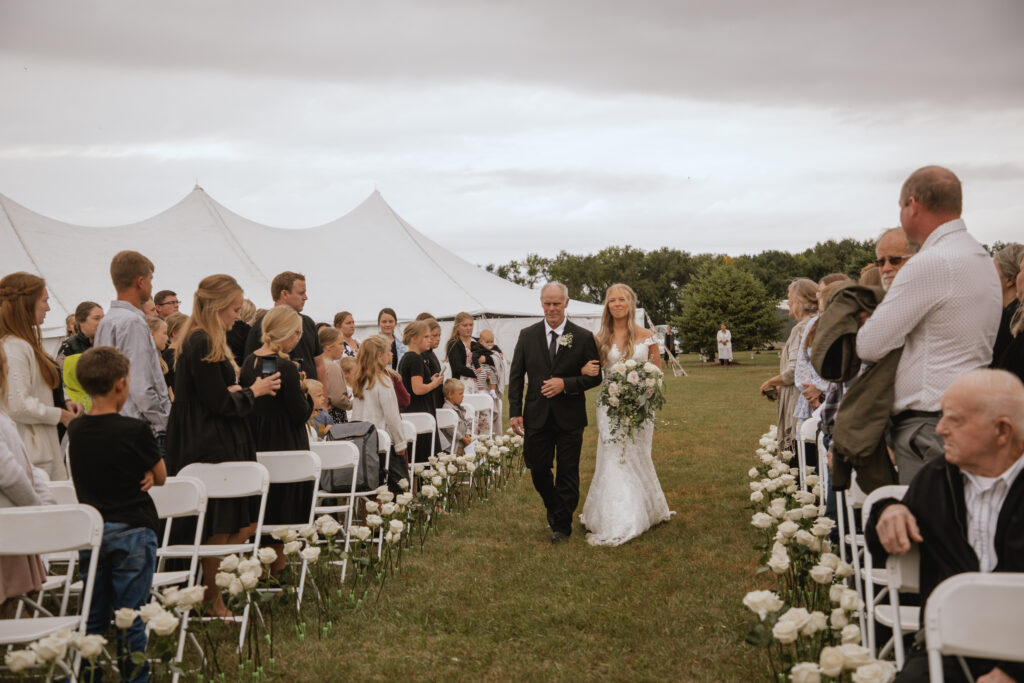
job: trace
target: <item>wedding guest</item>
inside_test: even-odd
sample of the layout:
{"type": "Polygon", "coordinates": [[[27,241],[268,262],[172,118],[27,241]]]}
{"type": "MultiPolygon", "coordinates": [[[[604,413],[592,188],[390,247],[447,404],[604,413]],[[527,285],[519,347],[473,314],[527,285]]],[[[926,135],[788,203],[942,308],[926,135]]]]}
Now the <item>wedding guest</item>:
{"type": "Polygon", "coordinates": [[[169,315],[165,321],[167,325],[168,342],[167,346],[161,354],[171,371],[173,379],[174,367],[175,343],[178,334],[188,319],[188,316],[179,312],[169,315]]]}
{"type": "Polygon", "coordinates": [[[166,322],[158,317],[148,317],[147,322],[156,348],[160,355],[158,356],[160,364],[168,390],[169,397],[173,401],[174,396],[173,389],[174,373],[171,365],[167,363],[163,355],[168,347],[169,339],[166,322]]]}
{"type": "Polygon", "coordinates": [[[245,356],[245,345],[253,323],[255,322],[255,317],[256,309],[254,303],[248,299],[244,299],[242,308],[240,312],[240,317],[226,334],[227,341],[237,364],[241,365],[242,361],[245,356]]]}
{"type": "Polygon", "coordinates": [[[7,393],[3,398],[3,409],[16,424],[18,432],[27,450],[31,463],[44,471],[53,480],[66,480],[67,476],[56,427],[58,423],[66,426],[83,411],[81,404],[63,398],[63,392],[59,391],[61,407],[55,406],[55,390],[60,388],[60,374],[56,361],[43,350],[40,328],[49,309],[47,288],[43,279],[26,272],[15,272],[0,279],[0,344],[6,356],[8,365],[7,393]]]}
{"type": "MultiPolygon", "coordinates": [[[[810,361],[810,348],[818,318],[817,312],[809,318],[803,334],[797,354],[797,362],[794,374],[794,384],[800,392],[793,413],[797,421],[795,429],[799,430],[800,423],[811,416],[812,412],[820,406],[831,387],[831,383],[823,379],[814,369],[810,361]]],[[[823,311],[822,297],[825,288],[831,284],[848,280],[848,276],[842,273],[833,273],[822,278],[818,283],[816,293],[817,311],[823,311]]]]}
{"type": "Polygon", "coordinates": [[[794,414],[800,391],[794,384],[797,358],[803,333],[809,320],[817,311],[817,283],[803,277],[792,282],[787,290],[789,314],[797,321],[780,353],[780,373],[763,383],[760,388],[761,393],[770,399],[778,401],[778,451],[791,450],[795,436],[795,421],[794,414]]]}
{"type": "Polygon", "coordinates": [[[997,367],[1013,336],[1011,332],[1011,323],[1019,308],[1017,280],[1020,272],[1020,263],[1024,255],[1024,245],[1016,243],[1011,243],[995,254],[994,261],[1002,290],[1002,300],[1003,310],[993,350],[993,356],[992,367],[997,367]]]}
{"type": "Polygon", "coordinates": [[[357,363],[355,358],[345,356],[338,363],[342,371],[346,384],[349,397],[352,398],[352,388],[354,380],[357,363]]]}
{"type": "Polygon", "coordinates": [[[877,240],[875,250],[877,259],[874,264],[878,269],[881,285],[886,291],[890,289],[898,272],[918,250],[918,246],[910,244],[905,230],[901,227],[896,227],[884,231],[877,240]]]}
{"type": "Polygon", "coordinates": [[[343,311],[336,314],[334,318],[334,327],[340,331],[342,336],[343,351],[343,355],[347,357],[355,358],[358,352],[359,342],[355,339],[354,334],[356,328],[353,315],[347,311],[343,311]]]}
{"type": "Polygon", "coordinates": [[[325,360],[325,397],[327,404],[325,408],[330,414],[333,423],[339,424],[347,421],[346,411],[351,410],[352,404],[347,384],[339,362],[344,356],[342,334],[338,329],[329,326],[321,328],[318,332],[320,342],[325,360]]]}
{"type": "MultiPolygon", "coordinates": [[[[195,293],[191,316],[176,341],[176,358],[175,399],[170,414],[166,460],[169,473],[174,476],[186,465],[196,462],[256,461],[256,449],[247,419],[254,409],[256,398],[268,395],[273,396],[281,386],[281,374],[277,372],[255,379],[249,387],[242,388],[236,381],[237,368],[226,342],[226,332],[234,323],[242,306],[242,289],[232,276],[218,274],[203,278],[195,293]]],[[[211,499],[207,505],[206,525],[203,535],[205,543],[221,545],[243,543],[255,533],[259,502],[253,499],[211,499]]],[[[214,583],[220,559],[203,559],[203,574],[213,615],[224,616],[229,614],[214,583]]]]}
{"type": "Polygon", "coordinates": [[[315,380],[306,380],[306,385],[309,397],[312,402],[312,412],[307,423],[309,429],[318,440],[322,440],[332,426],[336,424],[328,410],[327,396],[323,384],[315,380]]]}
{"type": "MultiPolygon", "coordinates": [[[[250,387],[262,377],[278,374],[280,386],[274,394],[256,397],[253,409],[246,415],[257,452],[277,451],[310,450],[307,426],[313,407],[295,363],[290,360],[289,354],[297,345],[303,332],[303,322],[298,313],[290,306],[278,306],[271,310],[262,321],[263,345],[245,358],[239,374],[239,384],[243,387],[250,387]]],[[[301,523],[307,521],[314,491],[311,483],[271,484],[266,504],[265,523],[272,524],[301,523]]],[[[273,569],[278,572],[285,564],[284,554],[279,552],[273,569]]]]}
{"type": "Polygon", "coordinates": [[[873,286],[882,287],[882,280],[880,272],[877,266],[873,263],[866,265],[861,271],[858,282],[858,284],[865,286],[873,286]]]}
{"type": "Polygon", "coordinates": [[[728,366],[732,364],[733,357],[732,340],[731,333],[727,328],[726,324],[722,322],[719,330],[716,334],[717,352],[720,366],[728,366]]]}
{"type": "MultiPolygon", "coordinates": [[[[0,508],[23,506],[33,506],[56,503],[47,484],[48,478],[45,472],[32,466],[27,450],[19,435],[17,426],[2,408],[6,400],[8,369],[6,358],[0,345],[0,508]]],[[[45,569],[38,555],[0,556],[0,618],[7,618],[5,603],[9,598],[40,591],[46,575],[45,569]]]]}
{"type": "Polygon", "coordinates": [[[406,442],[397,400],[393,387],[394,380],[387,371],[390,351],[388,339],[379,335],[373,335],[364,340],[360,345],[352,387],[354,398],[352,416],[353,421],[367,421],[373,423],[378,430],[387,432],[392,442],[393,451],[388,479],[389,488],[396,488],[398,480],[408,475],[408,463],[406,459],[406,442]]]}
{"type": "Polygon", "coordinates": [[[472,346],[474,321],[471,315],[462,311],[455,316],[453,329],[446,346],[446,356],[451,370],[452,378],[470,380],[471,386],[475,388],[476,382],[476,375],[473,369],[472,346]]]}
{"type": "Polygon", "coordinates": [[[382,308],[378,314],[378,322],[379,334],[389,341],[392,355],[391,368],[396,371],[401,358],[407,350],[404,344],[396,333],[397,315],[393,308],[382,308]]]}
{"type": "Polygon", "coordinates": [[[902,348],[895,379],[895,395],[888,434],[901,484],[908,484],[926,461],[943,455],[942,439],[935,434],[935,426],[940,418],[939,404],[942,394],[959,377],[969,371],[990,365],[1001,314],[1001,288],[989,254],[967,231],[962,215],[962,191],[959,179],[948,169],[930,165],[913,172],[904,183],[899,196],[901,224],[911,245],[920,245],[920,251],[901,267],[884,298],[857,333],[856,353],[864,362],[878,362],[893,350],[902,348]]]}
{"type": "MultiPolygon", "coordinates": [[[[502,430],[500,405],[502,392],[504,387],[504,377],[505,371],[503,359],[497,346],[492,330],[485,329],[481,331],[477,341],[473,343],[474,367],[477,377],[477,391],[487,393],[493,401],[490,417],[492,423],[491,428],[495,434],[500,434],[502,430]]],[[[487,430],[487,425],[481,425],[481,429],[487,430]]]]}
{"type": "Polygon", "coordinates": [[[402,381],[401,376],[396,370],[392,368],[394,355],[392,351],[389,347],[387,355],[387,364],[385,371],[392,380],[392,384],[398,405],[400,410],[404,410],[410,404],[411,396],[405,387],[402,381]]]}
{"type": "Polygon", "coordinates": [[[157,317],[156,307],[154,302],[153,302],[152,298],[145,298],[141,303],[140,307],[145,317],[157,317]]]}
{"type": "Polygon", "coordinates": [[[61,371],[61,376],[65,395],[68,399],[82,404],[84,409],[88,410],[91,405],[91,401],[78,382],[75,373],[75,367],[80,356],[85,351],[92,347],[98,326],[103,316],[103,311],[99,304],[87,301],[79,304],[75,313],[76,334],[62,342],[56,359],[61,371]]]}
{"type": "Polygon", "coordinates": [[[142,301],[150,297],[155,266],[146,256],[134,251],[121,251],[111,260],[110,271],[112,283],[117,293],[117,299],[113,301],[98,327],[94,344],[98,346],[112,346],[128,357],[131,364],[130,382],[131,393],[123,409],[123,415],[144,420],[149,424],[163,453],[165,448],[168,417],[170,412],[170,399],[157,351],[141,308],[142,301]]]}
{"type": "Polygon", "coordinates": [[[1024,334],[1021,333],[1024,329],[1024,256],[1019,264],[1019,272],[1017,278],[1016,289],[1019,306],[1010,324],[1011,339],[998,360],[994,363],[995,367],[1006,370],[1014,374],[1024,381],[1024,334]]]}
{"type": "Polygon", "coordinates": [[[156,310],[156,316],[164,320],[169,316],[179,311],[179,302],[177,294],[170,290],[161,290],[154,295],[153,298],[156,310]]]}
{"type": "MultiPolygon", "coordinates": [[[[298,344],[290,355],[309,379],[322,379],[324,371],[322,352],[316,330],[316,323],[308,316],[301,313],[308,298],[305,276],[299,273],[285,271],[275,276],[271,283],[271,294],[276,307],[289,306],[300,315],[302,322],[302,334],[298,344]]],[[[262,318],[254,322],[246,340],[245,355],[249,355],[262,345],[262,331],[261,326],[262,318]]]]}
{"type": "MultiPolygon", "coordinates": [[[[433,317],[422,319],[429,326],[428,341],[428,349],[421,354],[427,366],[429,375],[437,374],[444,377],[444,370],[441,362],[438,358],[435,351],[440,344],[442,331],[439,323],[433,317]]],[[[444,400],[443,385],[430,392],[436,408],[442,407],[444,400]]]]}
{"type": "Polygon", "coordinates": [[[69,338],[75,334],[75,321],[74,314],[69,314],[65,319],[65,338],[69,338]]]}
{"type": "Polygon", "coordinates": [[[467,447],[472,441],[472,421],[465,408],[462,404],[465,390],[464,384],[460,380],[454,379],[447,379],[443,385],[445,401],[442,407],[454,411],[458,419],[455,429],[447,429],[442,431],[444,438],[443,448],[447,448],[454,442],[455,448],[454,455],[462,455],[467,447]],[[455,440],[456,433],[461,435],[455,440]]]}
{"type": "MultiPolygon", "coordinates": [[[[428,413],[434,417],[436,409],[432,392],[443,384],[444,378],[438,373],[429,374],[429,368],[422,355],[429,350],[429,325],[423,321],[413,321],[406,325],[403,336],[403,341],[409,349],[399,364],[399,372],[404,386],[410,395],[410,403],[402,412],[428,413]]],[[[432,434],[421,434],[417,436],[416,452],[416,461],[424,461],[432,454],[431,449],[432,434]]],[[[435,451],[438,446],[435,440],[435,451]]]]}

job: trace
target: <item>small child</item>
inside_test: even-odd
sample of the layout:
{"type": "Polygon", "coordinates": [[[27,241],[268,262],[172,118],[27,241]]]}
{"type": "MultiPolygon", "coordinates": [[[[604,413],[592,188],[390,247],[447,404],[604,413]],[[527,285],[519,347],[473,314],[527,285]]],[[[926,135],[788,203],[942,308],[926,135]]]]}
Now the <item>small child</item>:
{"type": "Polygon", "coordinates": [[[156,348],[159,353],[159,359],[161,368],[171,401],[174,400],[173,390],[174,378],[173,371],[164,354],[168,346],[169,341],[168,326],[166,322],[158,317],[147,317],[147,322],[156,348]]]}
{"type": "Polygon", "coordinates": [[[308,423],[313,432],[319,440],[323,440],[332,425],[335,424],[328,410],[328,405],[326,395],[322,383],[316,380],[307,379],[305,382],[308,393],[313,403],[313,411],[308,423]]]}
{"type": "MultiPolygon", "coordinates": [[[[72,421],[68,427],[71,474],[79,501],[97,509],[104,519],[104,530],[87,627],[89,634],[105,634],[116,610],[124,607],[136,609],[148,602],[155,567],[159,521],[155,505],[147,490],[165,483],[166,469],[151,429],[146,422],[118,414],[129,397],[129,359],[113,347],[99,346],[88,350],[80,357],[76,371],[79,382],[91,399],[93,405],[87,414],[72,421]]],[[[124,637],[118,632],[118,653],[122,672],[133,672],[132,681],[148,681],[148,665],[137,666],[130,660],[131,653],[145,653],[147,639],[146,630],[141,620],[137,618],[124,637]]],[[[88,567],[91,551],[80,552],[81,567],[88,567]]]]}
{"type": "Polygon", "coordinates": [[[498,382],[492,350],[495,344],[493,333],[489,330],[482,330],[477,341],[472,344],[474,370],[477,377],[477,389],[482,392],[488,392],[492,398],[496,398],[498,382]]]}
{"type": "MultiPolygon", "coordinates": [[[[464,396],[465,388],[461,380],[455,379],[447,379],[442,386],[445,398],[443,408],[453,410],[458,416],[458,423],[454,431],[463,435],[454,443],[456,455],[462,454],[467,446],[472,442],[471,431],[472,427],[471,422],[462,403],[464,396]]],[[[442,435],[447,442],[451,444],[455,436],[450,429],[442,430],[442,435]]]]}
{"type": "Polygon", "coordinates": [[[355,374],[357,363],[356,358],[345,356],[338,361],[343,373],[349,398],[353,398],[352,388],[354,385],[355,374]]]}

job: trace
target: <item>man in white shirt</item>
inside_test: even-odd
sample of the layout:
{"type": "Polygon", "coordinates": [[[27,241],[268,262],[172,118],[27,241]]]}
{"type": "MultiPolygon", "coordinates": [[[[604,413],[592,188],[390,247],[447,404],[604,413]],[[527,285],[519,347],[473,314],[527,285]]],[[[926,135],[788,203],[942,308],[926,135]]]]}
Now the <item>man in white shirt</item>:
{"type": "Polygon", "coordinates": [[[1001,288],[989,254],[967,231],[961,215],[962,197],[960,180],[948,169],[931,166],[916,170],[904,183],[900,197],[900,220],[910,246],[920,246],[920,251],[896,273],[887,295],[860,330],[857,337],[857,353],[865,362],[876,362],[895,348],[904,347],[895,379],[895,397],[889,434],[901,484],[908,484],[926,461],[943,455],[942,439],[935,434],[940,399],[947,388],[962,374],[989,365],[1002,310],[1001,288]]]}

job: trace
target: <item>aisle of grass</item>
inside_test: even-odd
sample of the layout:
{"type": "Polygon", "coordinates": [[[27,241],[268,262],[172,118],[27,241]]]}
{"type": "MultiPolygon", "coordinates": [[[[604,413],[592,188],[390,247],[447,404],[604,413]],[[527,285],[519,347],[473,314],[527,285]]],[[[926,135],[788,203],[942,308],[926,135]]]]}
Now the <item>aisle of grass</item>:
{"type": "MultiPolygon", "coordinates": [[[[739,601],[755,584],[756,557],[751,548],[745,474],[758,437],[774,419],[774,406],[757,398],[757,389],[778,361],[774,352],[751,360],[749,353],[739,355],[744,365],[725,369],[686,362],[689,377],[668,379],[668,403],[659,420],[654,443],[655,464],[675,519],[618,548],[590,548],[577,522],[571,542],[552,547],[539,498],[526,478],[464,515],[445,520],[422,552],[412,550],[404,560],[402,573],[389,582],[379,602],[342,616],[326,639],[308,637],[301,644],[293,635],[280,638],[276,668],[296,680],[412,679],[417,680],[753,680],[764,677],[757,651],[741,642],[750,617],[739,601]]],[[[593,472],[596,430],[590,427],[586,434],[581,465],[584,497],[593,472]]]]}

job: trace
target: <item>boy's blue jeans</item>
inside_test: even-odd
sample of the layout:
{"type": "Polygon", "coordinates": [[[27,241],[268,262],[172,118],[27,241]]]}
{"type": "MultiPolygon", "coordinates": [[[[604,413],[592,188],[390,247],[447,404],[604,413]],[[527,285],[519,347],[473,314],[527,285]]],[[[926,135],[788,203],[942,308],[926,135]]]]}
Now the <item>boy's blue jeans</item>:
{"type": "MultiPolygon", "coordinates": [[[[134,527],[124,523],[111,522],[104,524],[104,535],[100,549],[87,628],[88,634],[106,634],[115,610],[124,607],[137,609],[148,602],[156,560],[157,538],[154,530],[143,527],[134,527]]],[[[126,633],[125,643],[119,630],[117,637],[117,651],[122,678],[133,682],[149,680],[148,664],[138,667],[132,664],[129,657],[131,652],[145,652],[147,640],[144,623],[138,617],[126,633]]],[[[91,554],[90,550],[80,551],[81,572],[87,572],[91,554]]]]}

